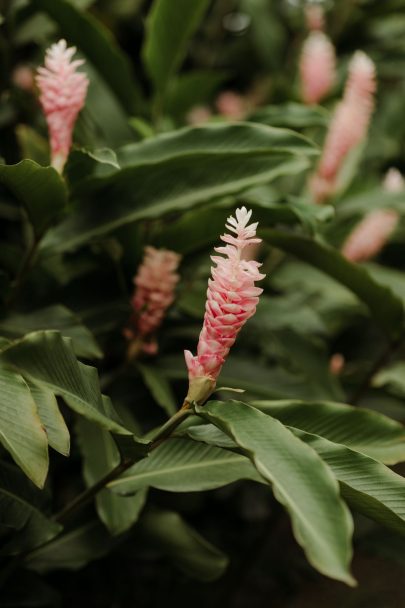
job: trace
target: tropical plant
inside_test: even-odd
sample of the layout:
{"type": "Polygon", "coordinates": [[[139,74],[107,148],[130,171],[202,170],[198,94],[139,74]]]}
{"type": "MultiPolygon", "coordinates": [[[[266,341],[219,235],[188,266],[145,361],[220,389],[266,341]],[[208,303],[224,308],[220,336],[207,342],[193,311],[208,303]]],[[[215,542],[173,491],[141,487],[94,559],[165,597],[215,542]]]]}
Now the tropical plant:
{"type": "Polygon", "coordinates": [[[64,605],[150,605],[151,573],[163,562],[159,603],[170,593],[177,599],[192,592],[188,580],[221,581],[201,592],[201,605],[223,600],[236,607],[236,592],[243,597],[253,571],[270,553],[273,572],[267,572],[280,606],[301,575],[320,581],[315,572],[361,589],[353,601],[363,602],[361,573],[351,569],[353,534],[358,550],[403,563],[405,520],[405,482],[399,465],[405,460],[404,306],[405,302],[403,148],[404,2],[268,2],[264,0],[116,0],[4,0],[1,11],[2,96],[0,100],[0,210],[2,239],[0,245],[0,532],[3,539],[0,576],[2,606],[55,606],[61,591],[64,605]],[[182,586],[171,591],[172,569],[183,572],[182,586]],[[88,583],[99,572],[108,574],[97,592],[88,583]],[[132,568],[139,568],[139,581],[128,591],[132,568]]]}

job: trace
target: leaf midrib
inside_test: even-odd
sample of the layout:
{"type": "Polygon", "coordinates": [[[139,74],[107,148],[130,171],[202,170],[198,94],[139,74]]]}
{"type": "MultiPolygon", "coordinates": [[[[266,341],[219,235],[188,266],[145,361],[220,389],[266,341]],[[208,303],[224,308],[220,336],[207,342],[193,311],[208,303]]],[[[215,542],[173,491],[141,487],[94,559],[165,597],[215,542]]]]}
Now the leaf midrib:
{"type": "Polygon", "coordinates": [[[213,467],[217,465],[221,466],[222,465],[230,462],[234,463],[245,462],[246,458],[242,456],[237,458],[229,456],[227,457],[223,457],[211,460],[206,460],[191,464],[187,464],[173,467],[146,472],[122,478],[112,482],[108,486],[109,488],[116,487],[121,484],[125,484],[125,482],[142,479],[144,477],[150,477],[159,476],[163,474],[171,474],[183,471],[192,470],[200,468],[213,467]]]}

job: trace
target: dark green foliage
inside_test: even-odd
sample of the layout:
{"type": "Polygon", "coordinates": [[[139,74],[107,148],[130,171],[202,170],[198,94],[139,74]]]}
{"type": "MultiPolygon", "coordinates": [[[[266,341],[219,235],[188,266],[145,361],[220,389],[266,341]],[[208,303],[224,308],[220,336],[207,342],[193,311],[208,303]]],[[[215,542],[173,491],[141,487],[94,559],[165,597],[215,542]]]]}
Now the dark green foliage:
{"type": "Polygon", "coordinates": [[[405,419],[405,338],[404,192],[387,192],[382,177],[392,165],[404,172],[404,4],[403,0],[327,3],[325,28],[337,48],[338,78],[324,105],[307,106],[300,101],[299,54],[305,34],[304,3],[261,0],[35,0],[2,3],[0,29],[0,232],[0,604],[6,608],[29,606],[201,606],[290,606],[368,607],[404,605],[403,594],[395,605],[383,584],[380,596],[369,596],[364,572],[373,582],[395,562],[403,578],[405,419]],[[266,277],[257,311],[240,333],[207,404],[181,409],[188,389],[183,350],[196,350],[203,317],[213,249],[219,245],[227,218],[243,204],[251,210],[263,242],[255,254],[266,277]],[[309,184],[345,80],[347,62],[357,47],[368,53],[377,65],[378,97],[369,136],[346,160],[336,193],[324,206],[313,203],[309,184]],[[40,65],[46,48],[61,37],[76,48],[90,82],[86,103],[75,126],[72,149],[62,175],[49,165],[48,132],[33,86],[21,86],[16,68],[40,65]],[[181,254],[174,300],[156,333],[158,352],[146,354],[138,341],[127,341],[133,324],[133,280],[148,244],[181,254]],[[340,251],[347,237],[370,211],[393,208],[399,216],[396,228],[373,259],[363,263],[349,262],[340,251]],[[314,572],[360,589],[338,592],[335,605],[319,588],[342,589],[314,572]]]}

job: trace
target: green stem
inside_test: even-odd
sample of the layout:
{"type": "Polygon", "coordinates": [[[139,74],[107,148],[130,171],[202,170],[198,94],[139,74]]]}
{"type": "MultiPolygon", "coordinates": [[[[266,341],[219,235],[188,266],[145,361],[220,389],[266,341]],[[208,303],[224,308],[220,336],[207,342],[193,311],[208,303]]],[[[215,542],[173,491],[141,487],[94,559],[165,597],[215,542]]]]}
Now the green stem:
{"type": "Polygon", "coordinates": [[[6,308],[11,308],[17,299],[23,285],[25,279],[32,267],[34,262],[38,247],[40,243],[40,238],[33,239],[33,241],[28,251],[24,261],[14,281],[8,297],[5,303],[6,308]]]}
{"type": "MultiPolygon", "coordinates": [[[[52,518],[59,523],[63,523],[70,515],[78,510],[98,494],[98,492],[105,488],[109,482],[113,481],[129,468],[141,460],[143,457],[137,460],[133,459],[124,459],[113,469],[93,485],[77,496],[52,518]]],[[[191,414],[193,410],[187,409],[182,409],[177,412],[164,424],[158,430],[155,436],[152,437],[148,452],[149,453],[157,447],[164,441],[170,437],[173,432],[187,416],[191,414]]]]}
{"type": "MultiPolygon", "coordinates": [[[[138,460],[123,460],[113,469],[92,486],[80,494],[55,515],[53,519],[59,523],[63,523],[74,513],[96,496],[109,482],[114,480],[118,477],[142,458],[138,460]]],[[[177,412],[165,423],[160,427],[152,438],[149,447],[148,453],[158,447],[164,441],[170,437],[173,432],[181,423],[188,416],[194,412],[188,408],[184,407],[177,412]]],[[[25,558],[40,547],[35,547],[35,549],[24,552],[10,560],[10,562],[0,574],[0,587],[4,586],[5,583],[23,562],[25,558]]]]}
{"type": "Polygon", "coordinates": [[[111,481],[118,477],[136,462],[132,460],[123,460],[113,469],[92,486],[77,496],[52,518],[59,523],[64,523],[67,518],[73,513],[79,509],[90,500],[111,481]]]}

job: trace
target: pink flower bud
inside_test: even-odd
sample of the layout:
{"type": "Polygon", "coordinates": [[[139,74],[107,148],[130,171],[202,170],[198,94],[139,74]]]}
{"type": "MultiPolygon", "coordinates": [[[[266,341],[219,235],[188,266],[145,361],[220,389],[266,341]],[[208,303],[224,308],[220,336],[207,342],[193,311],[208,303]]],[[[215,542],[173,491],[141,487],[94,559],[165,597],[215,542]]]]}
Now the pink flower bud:
{"type": "Polygon", "coordinates": [[[387,172],[384,179],[383,184],[384,189],[388,192],[395,193],[402,192],[405,188],[405,181],[402,175],[398,169],[394,168],[390,168],[387,172]]]}
{"type": "Polygon", "coordinates": [[[300,62],[300,71],[302,95],[303,101],[307,104],[317,104],[328,94],[335,82],[335,63],[336,63],[334,46],[329,39],[323,32],[317,31],[312,31],[305,41],[302,50],[300,62]]]}
{"type": "MultiPolygon", "coordinates": [[[[395,229],[399,221],[399,215],[395,210],[389,209],[380,209],[371,212],[364,217],[356,226],[343,245],[342,252],[345,257],[353,262],[366,261],[379,253],[382,249],[395,229]]],[[[384,178],[383,185],[384,189],[388,192],[401,192],[405,186],[405,182],[400,172],[394,168],[390,168],[384,178]]]]}
{"type": "Polygon", "coordinates": [[[187,124],[194,126],[203,124],[208,122],[212,118],[212,113],[208,106],[201,105],[197,105],[192,107],[186,116],[186,120],[187,124]]]}
{"type": "Polygon", "coordinates": [[[349,260],[353,262],[359,262],[368,260],[378,254],[384,246],[395,228],[399,220],[399,216],[396,211],[389,209],[380,209],[371,212],[356,226],[345,242],[342,249],[342,254],[349,260]]]}
{"type": "Polygon", "coordinates": [[[221,115],[233,120],[243,120],[248,112],[249,110],[249,104],[247,99],[243,96],[233,91],[224,91],[218,95],[215,104],[218,111],[221,115]]]}
{"type": "Polygon", "coordinates": [[[12,78],[13,84],[21,89],[29,92],[33,91],[34,87],[34,76],[32,68],[27,65],[21,64],[15,68],[12,74],[12,78]]]}
{"type": "Polygon", "coordinates": [[[166,311],[173,301],[175,288],[180,278],[176,271],[180,262],[181,256],[172,251],[146,246],[144,258],[133,281],[135,285],[135,290],[131,301],[133,312],[130,321],[130,327],[124,330],[124,336],[132,342],[136,342],[138,348],[134,349],[130,346],[129,350],[135,355],[139,349],[148,354],[157,354],[158,346],[154,334],[163,321],[166,311]]]}
{"type": "Polygon", "coordinates": [[[349,74],[344,93],[343,99],[338,105],[333,116],[325,142],[320,162],[316,173],[311,180],[310,188],[317,203],[321,203],[335,193],[337,180],[341,167],[349,152],[365,138],[367,132],[374,106],[374,94],[376,89],[374,64],[364,52],[357,51],[349,65],[349,74]]]}
{"type": "Polygon", "coordinates": [[[339,376],[342,372],[345,365],[345,357],[340,353],[334,353],[330,358],[329,363],[329,367],[331,374],[335,376],[339,376]]]}
{"type": "Polygon", "coordinates": [[[89,82],[85,73],[77,72],[77,68],[84,63],[82,59],[72,61],[72,57],[76,51],[75,47],[68,48],[66,41],[62,39],[47,49],[45,57],[45,67],[38,67],[36,81],[40,91],[39,99],[48,124],[51,152],[51,164],[57,171],[62,172],[72,144],[72,133],[79,112],[83,107],[89,82]]]}
{"type": "Polygon", "coordinates": [[[252,212],[243,207],[236,210],[236,218],[231,216],[227,221],[226,227],[232,234],[225,234],[220,237],[226,245],[215,248],[216,252],[222,254],[211,256],[215,266],[211,269],[212,277],[209,281],[208,286],[206,307],[203,326],[199,339],[196,357],[189,351],[185,351],[185,357],[188,370],[190,386],[186,402],[196,401],[203,403],[215,387],[216,381],[230,349],[243,325],[255,312],[262,290],[254,285],[256,281],[263,279],[265,275],[259,273],[258,268],[262,265],[257,262],[244,260],[242,256],[245,248],[261,242],[256,236],[257,222],[248,225],[252,212]],[[205,377],[206,383],[199,382],[205,377]]]}

